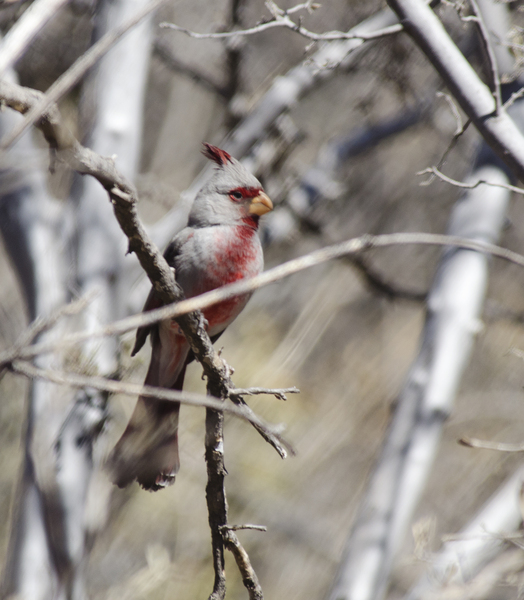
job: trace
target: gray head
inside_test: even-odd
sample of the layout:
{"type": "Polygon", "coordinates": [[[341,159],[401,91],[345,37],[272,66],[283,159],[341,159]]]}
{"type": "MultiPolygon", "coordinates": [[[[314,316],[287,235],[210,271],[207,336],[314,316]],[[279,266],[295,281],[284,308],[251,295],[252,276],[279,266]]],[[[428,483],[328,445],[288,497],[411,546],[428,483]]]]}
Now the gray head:
{"type": "Polygon", "coordinates": [[[225,151],[204,142],[203,154],[217,165],[214,174],[198,193],[193,204],[189,217],[188,225],[192,227],[203,227],[217,225],[233,225],[243,223],[257,229],[259,217],[273,209],[270,198],[265,194],[259,181],[241,165],[242,164],[225,151]]]}

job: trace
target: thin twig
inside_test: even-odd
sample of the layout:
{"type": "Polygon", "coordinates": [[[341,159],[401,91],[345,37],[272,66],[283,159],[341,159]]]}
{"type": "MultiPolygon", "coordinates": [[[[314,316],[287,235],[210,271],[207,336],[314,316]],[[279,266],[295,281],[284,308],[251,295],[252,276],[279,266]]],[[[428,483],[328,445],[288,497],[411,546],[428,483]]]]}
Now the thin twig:
{"type": "Polygon", "coordinates": [[[458,107],[450,94],[443,92],[438,91],[435,95],[439,98],[444,98],[448,105],[456,121],[457,126],[454,135],[454,137],[461,135],[465,130],[460,113],[458,107]]]}
{"type": "Polygon", "coordinates": [[[223,531],[231,530],[229,531],[248,530],[254,530],[263,532],[267,532],[267,527],[262,525],[246,524],[239,525],[225,525],[221,527],[222,532],[223,531]]]}
{"type": "MultiPolygon", "coordinates": [[[[81,332],[63,337],[59,342],[39,343],[20,349],[9,349],[0,354],[0,365],[7,364],[18,358],[27,359],[43,353],[54,351],[62,347],[79,343],[92,338],[123,334],[138,327],[150,325],[160,321],[178,317],[197,310],[202,310],[223,300],[255,290],[307,269],[344,256],[358,256],[369,250],[404,245],[450,246],[482,252],[524,267],[524,256],[496,245],[470,239],[440,234],[406,232],[373,236],[369,234],[325,247],[272,268],[255,277],[221,287],[201,295],[117,321],[97,331],[81,332]]],[[[463,187],[476,187],[467,184],[463,187]]]]}
{"type": "Polygon", "coordinates": [[[417,175],[432,174],[444,181],[456,187],[467,189],[474,189],[481,185],[487,185],[487,186],[503,188],[521,195],[524,195],[524,189],[508,184],[496,183],[484,180],[479,180],[473,183],[460,182],[445,175],[436,167],[430,167],[416,173],[417,175]]]}
{"type": "Polygon", "coordinates": [[[475,15],[474,17],[463,17],[464,20],[472,20],[477,23],[483,44],[489,60],[491,75],[491,87],[496,106],[495,113],[498,117],[502,108],[502,102],[500,82],[497,60],[492,45],[489,33],[486,26],[481,12],[477,4],[476,0],[469,0],[470,4],[475,15]]]}
{"type": "Polygon", "coordinates": [[[195,39],[225,39],[240,36],[247,36],[259,33],[273,28],[282,27],[292,30],[308,39],[316,41],[351,40],[356,40],[369,41],[395,34],[403,30],[402,24],[395,24],[377,31],[365,34],[360,34],[338,31],[331,31],[319,34],[311,31],[296,23],[285,14],[277,16],[273,19],[250,28],[242,30],[237,30],[230,32],[198,33],[172,23],[162,22],[159,27],[170,29],[181,32],[195,39]]]}
{"type": "Polygon", "coordinates": [[[243,583],[248,591],[250,600],[263,600],[263,593],[256,574],[252,566],[248,555],[238,539],[232,528],[228,528],[222,532],[225,546],[233,555],[240,571],[242,575],[243,583]]]}
{"type": "Polygon", "coordinates": [[[458,443],[464,446],[474,448],[494,450],[505,452],[524,452],[524,443],[515,444],[494,442],[482,440],[475,438],[463,437],[458,440],[458,443]]]}
{"type": "Polygon", "coordinates": [[[299,389],[295,387],[289,388],[275,389],[259,387],[255,387],[251,388],[236,388],[230,391],[230,397],[236,396],[255,395],[262,395],[262,394],[275,396],[278,400],[287,400],[286,394],[292,393],[290,394],[300,393],[299,389]]]}
{"type": "Polygon", "coordinates": [[[183,391],[178,391],[112,380],[98,376],[83,375],[78,373],[58,371],[49,369],[42,369],[24,361],[16,360],[10,366],[11,370],[32,379],[43,379],[57,384],[68,385],[79,388],[88,387],[115,394],[133,395],[139,395],[177,402],[190,406],[203,407],[231,414],[252,424],[264,431],[266,435],[277,437],[290,454],[294,454],[294,449],[281,435],[282,427],[269,424],[255,414],[252,410],[246,411],[243,407],[222,402],[205,395],[183,391]]]}
{"type": "Polygon", "coordinates": [[[307,2],[300,4],[285,10],[284,12],[289,15],[302,10],[306,10],[310,14],[315,10],[321,7],[321,4],[315,3],[311,1],[313,0],[308,0],[307,2]]]}
{"type": "MultiPolygon", "coordinates": [[[[437,97],[443,97],[446,101],[456,121],[457,125],[455,132],[447,147],[441,157],[436,166],[436,168],[440,170],[445,163],[450,153],[455,147],[458,141],[467,130],[473,121],[469,117],[463,124],[458,107],[451,95],[441,92],[437,92],[437,97]]],[[[435,176],[433,175],[419,185],[425,186],[430,185],[433,181],[435,176]]]]}
{"type": "Polygon", "coordinates": [[[524,96],[524,87],[521,87],[520,89],[512,94],[508,100],[504,103],[503,108],[506,110],[511,106],[518,100],[524,96]]]}

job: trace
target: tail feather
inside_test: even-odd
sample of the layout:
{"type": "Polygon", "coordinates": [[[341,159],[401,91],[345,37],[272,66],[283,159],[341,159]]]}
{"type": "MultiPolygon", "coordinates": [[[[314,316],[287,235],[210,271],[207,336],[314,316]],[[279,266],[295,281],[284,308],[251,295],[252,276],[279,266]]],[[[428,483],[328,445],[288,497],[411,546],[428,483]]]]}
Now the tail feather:
{"type": "MultiPolygon", "coordinates": [[[[178,449],[178,427],[180,403],[140,396],[132,416],[125,431],[108,458],[107,465],[112,481],[120,487],[125,487],[135,480],[146,490],[155,491],[173,484],[180,465],[178,449]]],[[[171,389],[182,389],[185,372],[184,367],[171,389]]]]}

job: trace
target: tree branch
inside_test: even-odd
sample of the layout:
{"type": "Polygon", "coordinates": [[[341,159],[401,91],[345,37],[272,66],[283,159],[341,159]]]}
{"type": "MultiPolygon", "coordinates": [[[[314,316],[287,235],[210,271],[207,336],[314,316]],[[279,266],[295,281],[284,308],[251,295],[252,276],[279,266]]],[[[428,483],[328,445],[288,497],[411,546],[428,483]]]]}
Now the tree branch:
{"type": "Polygon", "coordinates": [[[508,114],[503,109],[496,115],[496,102],[489,88],[482,82],[466,59],[449,37],[440,21],[428,5],[421,0],[388,0],[388,4],[396,13],[406,31],[425,54],[441,76],[459,104],[494,151],[512,171],[517,178],[524,180],[524,137],[508,114]]]}
{"type": "Polygon", "coordinates": [[[52,105],[57,102],[79,82],[88,70],[94,66],[118,41],[125,34],[144,18],[163,4],[167,0],[154,0],[147,6],[142,8],[122,25],[107,33],[78,59],[73,65],[54,82],[44,95],[40,96],[38,102],[32,104],[30,108],[24,112],[26,119],[18,125],[2,143],[2,150],[11,146],[27,128],[34,124],[44,115],[45,119],[52,105]]]}
{"type": "MultiPolygon", "coordinates": [[[[330,600],[379,600],[385,596],[392,565],[406,534],[438,449],[443,425],[452,409],[461,376],[469,358],[475,334],[478,330],[488,277],[488,261],[485,255],[457,250],[443,252],[427,300],[427,313],[419,350],[396,402],[395,411],[378,459],[357,512],[330,596],[330,600]]],[[[508,189],[497,187],[484,190],[471,190],[455,205],[448,227],[449,231],[480,240],[494,240],[500,235],[510,194],[508,189]]],[[[472,176],[507,182],[507,174],[493,166],[484,166],[472,176]]]]}
{"type": "Polygon", "coordinates": [[[0,42],[0,78],[2,78],[9,69],[14,66],[16,62],[23,54],[33,39],[37,34],[61,7],[66,4],[67,0],[35,0],[13,26],[6,35],[0,42]]]}
{"type": "Polygon", "coordinates": [[[159,27],[181,32],[195,39],[223,39],[240,36],[247,36],[263,32],[273,28],[282,27],[292,30],[306,38],[315,41],[353,40],[368,41],[388,36],[402,31],[402,25],[398,24],[394,24],[383,29],[368,33],[359,33],[336,31],[332,31],[319,34],[311,31],[296,23],[285,14],[278,14],[271,20],[260,24],[251,28],[242,30],[237,30],[230,32],[204,33],[198,33],[172,23],[162,22],[159,27]]]}
{"type": "Polygon", "coordinates": [[[520,195],[524,195],[524,189],[516,186],[499,182],[492,182],[484,180],[478,180],[474,182],[461,182],[445,175],[437,167],[433,166],[417,172],[417,175],[431,174],[452,185],[464,189],[474,189],[482,185],[503,188],[520,195]]]}
{"type": "MultiPolygon", "coordinates": [[[[38,343],[22,348],[12,348],[0,353],[0,367],[9,363],[17,358],[26,359],[47,352],[52,352],[64,346],[82,342],[89,338],[120,334],[167,319],[176,318],[191,312],[204,309],[223,300],[255,290],[302,271],[345,256],[359,256],[370,250],[405,245],[421,245],[462,248],[488,254],[494,257],[505,260],[524,268],[524,256],[500,246],[457,236],[439,234],[406,232],[402,233],[375,235],[368,234],[339,243],[327,246],[272,268],[253,278],[230,284],[192,298],[179,301],[174,304],[119,320],[97,331],[76,333],[64,336],[56,343],[38,343]]],[[[506,186],[493,184],[494,187],[506,188],[506,186]]]]}
{"type": "MultiPolygon", "coordinates": [[[[78,373],[39,368],[23,360],[15,360],[9,366],[10,370],[32,379],[43,379],[61,385],[67,385],[80,388],[88,387],[113,394],[138,395],[176,402],[190,406],[210,408],[214,410],[231,414],[256,426],[268,436],[275,436],[291,455],[295,453],[292,445],[281,436],[282,426],[269,424],[259,417],[251,410],[247,410],[242,406],[226,404],[209,396],[183,391],[178,391],[112,380],[104,377],[84,375],[78,373]]],[[[281,390],[266,390],[271,394],[279,394],[281,390]]],[[[238,393],[235,389],[228,394],[232,397],[238,393]]],[[[243,394],[247,390],[240,390],[243,394]]]]}
{"type": "Polygon", "coordinates": [[[496,115],[499,116],[502,108],[502,102],[500,82],[499,71],[496,58],[485,22],[476,0],[469,0],[470,3],[475,16],[473,18],[477,24],[485,51],[488,57],[491,74],[491,86],[493,95],[495,100],[496,110],[496,115]]]}
{"type": "Polygon", "coordinates": [[[224,542],[227,549],[232,552],[242,577],[244,585],[248,591],[250,600],[263,600],[263,593],[256,574],[252,566],[248,555],[234,532],[235,526],[224,528],[222,531],[224,542]]]}

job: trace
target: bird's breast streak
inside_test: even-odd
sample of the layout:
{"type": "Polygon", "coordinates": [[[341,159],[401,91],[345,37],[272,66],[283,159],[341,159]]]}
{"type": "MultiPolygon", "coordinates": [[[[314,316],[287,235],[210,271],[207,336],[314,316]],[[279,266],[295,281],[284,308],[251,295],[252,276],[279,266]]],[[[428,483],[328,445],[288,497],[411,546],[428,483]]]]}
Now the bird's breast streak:
{"type": "MultiPolygon", "coordinates": [[[[260,271],[262,266],[260,245],[255,231],[245,226],[239,226],[232,231],[218,232],[214,239],[213,258],[206,266],[204,278],[205,292],[239,280],[257,275],[260,271]]],[[[208,308],[204,311],[204,315],[208,322],[210,330],[222,324],[226,325],[237,316],[244,306],[249,298],[250,294],[226,300],[208,308]]]]}

